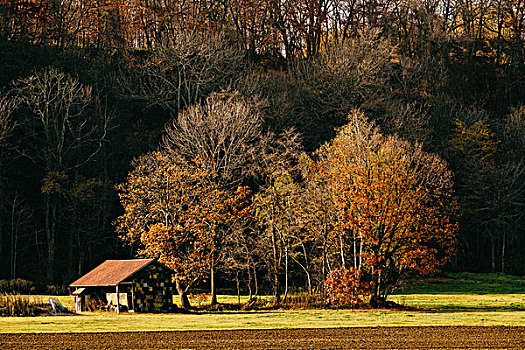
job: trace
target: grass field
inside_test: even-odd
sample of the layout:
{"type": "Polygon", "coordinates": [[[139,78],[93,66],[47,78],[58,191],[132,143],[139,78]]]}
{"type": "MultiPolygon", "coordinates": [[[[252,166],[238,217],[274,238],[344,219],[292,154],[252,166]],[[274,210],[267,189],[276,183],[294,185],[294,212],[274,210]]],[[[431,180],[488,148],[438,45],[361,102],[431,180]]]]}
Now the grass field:
{"type": "MultiPolygon", "coordinates": [[[[287,310],[247,312],[201,312],[189,314],[139,314],[125,313],[118,315],[110,313],[85,313],[75,316],[51,316],[18,318],[10,317],[0,318],[0,333],[73,332],[148,331],[230,329],[307,328],[386,326],[525,326],[525,278],[513,277],[502,275],[481,275],[457,274],[442,278],[436,278],[405,287],[400,294],[393,295],[390,299],[402,305],[420,308],[416,311],[367,310],[287,310]]],[[[59,296],[59,300],[68,308],[73,309],[73,298],[68,296],[59,296]]],[[[219,296],[218,301],[222,303],[237,303],[237,296],[219,296]]],[[[47,299],[49,296],[31,296],[37,300],[47,299]]],[[[247,297],[243,296],[241,302],[246,301],[247,297]]]]}
{"type": "Polygon", "coordinates": [[[118,315],[107,313],[85,314],[74,316],[56,316],[16,318],[12,317],[0,318],[0,333],[92,332],[137,331],[156,331],[226,329],[316,328],[342,327],[391,326],[525,326],[525,311],[505,312],[501,311],[481,312],[403,312],[381,311],[317,310],[295,311],[250,312],[236,313],[229,312],[217,313],[179,314],[122,314],[118,315]]]}

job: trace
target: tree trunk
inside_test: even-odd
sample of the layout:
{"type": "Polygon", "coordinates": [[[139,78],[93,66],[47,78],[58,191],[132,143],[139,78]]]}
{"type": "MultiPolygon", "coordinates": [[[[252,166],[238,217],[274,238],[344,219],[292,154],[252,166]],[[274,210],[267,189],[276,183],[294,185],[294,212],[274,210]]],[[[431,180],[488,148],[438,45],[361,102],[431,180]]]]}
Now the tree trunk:
{"type": "Polygon", "coordinates": [[[323,236],[323,242],[322,247],[323,247],[322,268],[322,283],[323,289],[322,287],[323,293],[323,298],[324,296],[324,284],[326,280],[327,272],[327,234],[326,221],[326,217],[325,220],[323,236]]]}
{"type": "MultiPolygon", "coordinates": [[[[357,237],[354,229],[353,231],[353,252],[354,268],[357,269],[357,255],[358,257],[357,248],[357,237]]],[[[342,250],[342,247],[341,248],[342,250]]]]}
{"type": "Polygon", "coordinates": [[[4,258],[5,256],[3,250],[3,236],[2,225],[0,225],[0,269],[3,269],[4,265],[4,258]]]}
{"type": "Polygon", "coordinates": [[[279,278],[278,274],[274,273],[274,290],[275,302],[276,304],[280,304],[281,300],[279,289],[279,278]]]}
{"type": "Polygon", "coordinates": [[[11,260],[10,267],[10,276],[11,280],[16,278],[16,274],[15,270],[16,260],[15,253],[16,249],[15,244],[16,246],[15,231],[15,211],[16,197],[15,197],[12,204],[11,209],[11,230],[10,249],[11,251],[10,256],[11,260]]]}
{"type": "MultiPolygon", "coordinates": [[[[82,276],[82,267],[83,255],[81,251],[79,251],[78,263],[77,268],[77,274],[78,276],[82,276]]],[[[80,247],[80,244],[79,245],[80,247]]]]}
{"type": "Polygon", "coordinates": [[[56,214],[56,210],[55,206],[52,202],[50,196],[46,196],[46,215],[45,219],[46,223],[47,251],[47,257],[46,276],[46,280],[49,284],[54,282],[55,268],[55,232],[56,214]]]}
{"type": "Polygon", "coordinates": [[[361,270],[362,266],[363,248],[363,240],[362,235],[360,232],[359,239],[360,239],[359,244],[359,260],[357,268],[360,270],[361,270]]]}
{"type": "Polygon", "coordinates": [[[289,285],[288,276],[288,248],[286,245],[285,250],[285,288],[283,302],[286,303],[288,292],[288,283],[289,285]]]}
{"type": "Polygon", "coordinates": [[[211,302],[211,306],[214,306],[218,304],[217,301],[216,289],[215,276],[215,264],[214,253],[211,254],[210,272],[210,276],[211,302]]]}
{"type": "Polygon", "coordinates": [[[18,245],[19,236],[18,232],[18,228],[17,228],[14,233],[15,236],[14,239],[13,255],[12,262],[12,278],[17,278],[17,265],[18,245]]]}
{"type": "Polygon", "coordinates": [[[274,289],[275,303],[279,304],[281,300],[280,296],[279,287],[279,265],[277,247],[275,228],[272,227],[272,234],[273,256],[273,277],[274,281],[273,285],[274,289]]]}
{"type": "MultiPolygon", "coordinates": [[[[75,265],[74,261],[75,249],[75,231],[70,228],[68,234],[68,240],[67,263],[67,279],[71,279],[75,277],[75,265]]],[[[72,209],[73,212],[71,220],[72,223],[76,223],[80,220],[77,219],[77,213],[76,209],[72,209]]],[[[71,205],[74,206],[74,204],[71,205]]]]}
{"type": "Polygon", "coordinates": [[[502,245],[501,264],[501,272],[504,273],[505,273],[505,259],[506,241],[506,229],[504,228],[502,236],[502,245]]]}
{"type": "Polygon", "coordinates": [[[307,252],[304,243],[302,243],[301,246],[303,251],[305,262],[304,266],[301,264],[299,264],[303,269],[305,272],[307,279],[308,295],[311,295],[312,293],[311,279],[309,271],[309,266],[307,252]]]}
{"type": "Polygon", "coordinates": [[[258,294],[258,283],[256,267],[254,265],[253,269],[254,275],[253,274],[254,278],[254,286],[255,290],[254,295],[257,296],[258,294]]]}
{"type": "Polygon", "coordinates": [[[176,280],[176,288],[178,293],[180,297],[181,304],[181,308],[186,310],[191,308],[191,304],[190,303],[187,295],[187,291],[183,289],[181,285],[179,280],[176,280]]]}
{"type": "Polygon", "coordinates": [[[372,280],[373,286],[371,293],[370,306],[373,308],[381,308],[384,304],[384,300],[381,296],[380,290],[381,290],[380,286],[381,282],[381,274],[379,273],[373,274],[372,280]]]}
{"type": "Polygon", "coordinates": [[[495,249],[495,245],[494,238],[492,234],[489,234],[491,245],[491,272],[494,273],[495,273],[496,269],[496,264],[495,249]]]}
{"type": "MultiPolygon", "coordinates": [[[[239,273],[240,272],[236,271],[236,280],[237,294],[238,300],[238,304],[239,306],[241,302],[240,297],[240,290],[239,277],[239,273]]],[[[250,294],[250,300],[251,298],[251,292],[250,294]]]]}
{"type": "Polygon", "coordinates": [[[252,277],[251,268],[249,264],[247,269],[248,275],[248,283],[247,283],[249,291],[249,299],[247,300],[251,300],[253,295],[252,290],[252,277]]]}
{"type": "Polygon", "coordinates": [[[346,268],[346,265],[344,253],[344,239],[342,231],[339,236],[340,244],[340,248],[341,264],[342,268],[346,268]]]}

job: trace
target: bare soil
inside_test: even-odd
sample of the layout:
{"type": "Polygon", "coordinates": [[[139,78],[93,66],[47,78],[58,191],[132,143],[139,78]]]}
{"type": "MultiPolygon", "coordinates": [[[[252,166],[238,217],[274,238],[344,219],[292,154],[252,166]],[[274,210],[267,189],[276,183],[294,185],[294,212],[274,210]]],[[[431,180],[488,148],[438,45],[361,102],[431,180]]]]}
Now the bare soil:
{"type": "Polygon", "coordinates": [[[152,332],[77,333],[59,334],[0,334],[0,349],[170,349],[343,349],[525,349],[525,327],[386,327],[379,328],[300,329],[266,330],[202,331],[152,332]]]}

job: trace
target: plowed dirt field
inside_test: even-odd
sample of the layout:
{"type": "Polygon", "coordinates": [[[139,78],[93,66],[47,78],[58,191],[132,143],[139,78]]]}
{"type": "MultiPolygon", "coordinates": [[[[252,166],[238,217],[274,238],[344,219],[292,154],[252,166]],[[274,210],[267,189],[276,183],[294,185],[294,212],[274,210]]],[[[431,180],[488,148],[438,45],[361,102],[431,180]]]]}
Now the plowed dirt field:
{"type": "Polygon", "coordinates": [[[212,331],[146,332],[86,333],[57,334],[0,334],[0,349],[173,349],[525,349],[525,327],[386,327],[379,328],[300,329],[212,331]]]}

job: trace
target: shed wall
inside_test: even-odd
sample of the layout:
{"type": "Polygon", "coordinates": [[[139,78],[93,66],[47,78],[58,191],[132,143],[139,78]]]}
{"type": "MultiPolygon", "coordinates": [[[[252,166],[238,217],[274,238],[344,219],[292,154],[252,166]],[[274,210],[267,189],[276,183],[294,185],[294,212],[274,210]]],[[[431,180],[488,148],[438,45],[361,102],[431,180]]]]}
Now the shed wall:
{"type": "Polygon", "coordinates": [[[173,302],[173,296],[175,289],[175,287],[171,279],[171,273],[160,265],[152,264],[133,276],[133,295],[135,311],[142,312],[166,312],[173,311],[176,307],[173,302]]]}

